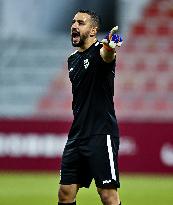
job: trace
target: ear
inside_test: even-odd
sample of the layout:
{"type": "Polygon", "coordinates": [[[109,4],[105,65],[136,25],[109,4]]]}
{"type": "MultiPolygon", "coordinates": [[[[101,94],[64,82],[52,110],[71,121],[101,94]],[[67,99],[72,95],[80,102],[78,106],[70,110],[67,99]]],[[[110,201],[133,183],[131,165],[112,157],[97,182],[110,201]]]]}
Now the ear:
{"type": "Polygon", "coordinates": [[[96,36],[97,32],[97,27],[92,27],[91,32],[90,30],[90,35],[91,37],[96,36]]]}

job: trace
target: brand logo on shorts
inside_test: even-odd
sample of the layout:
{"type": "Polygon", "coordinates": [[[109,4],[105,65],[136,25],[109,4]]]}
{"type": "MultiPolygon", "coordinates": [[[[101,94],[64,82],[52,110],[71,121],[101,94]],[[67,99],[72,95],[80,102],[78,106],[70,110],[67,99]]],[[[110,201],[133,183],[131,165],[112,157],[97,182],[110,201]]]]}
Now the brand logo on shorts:
{"type": "Polygon", "coordinates": [[[110,180],[104,180],[103,183],[104,184],[110,183],[112,181],[110,180]]]}
{"type": "Polygon", "coordinates": [[[89,63],[88,59],[85,59],[84,61],[84,65],[85,69],[87,69],[89,65],[89,63]]]}

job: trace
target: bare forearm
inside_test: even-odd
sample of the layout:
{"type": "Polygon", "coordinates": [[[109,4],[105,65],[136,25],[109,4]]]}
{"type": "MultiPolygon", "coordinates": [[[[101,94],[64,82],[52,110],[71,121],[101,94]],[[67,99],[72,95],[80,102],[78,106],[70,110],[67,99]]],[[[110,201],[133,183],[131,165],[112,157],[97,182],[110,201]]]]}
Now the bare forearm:
{"type": "Polygon", "coordinates": [[[116,58],[116,54],[115,49],[109,49],[111,50],[108,49],[103,46],[100,50],[100,54],[102,58],[106,63],[110,63],[111,62],[116,58]]]}

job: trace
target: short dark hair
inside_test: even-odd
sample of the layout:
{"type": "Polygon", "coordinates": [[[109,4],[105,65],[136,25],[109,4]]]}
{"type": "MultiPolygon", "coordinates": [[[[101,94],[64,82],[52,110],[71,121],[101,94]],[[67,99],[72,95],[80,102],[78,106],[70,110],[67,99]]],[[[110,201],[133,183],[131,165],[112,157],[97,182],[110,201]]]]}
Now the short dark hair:
{"type": "Polygon", "coordinates": [[[98,30],[100,29],[101,21],[99,14],[98,16],[96,12],[88,10],[82,9],[79,10],[75,13],[84,13],[88,14],[91,18],[93,25],[93,26],[97,27],[97,31],[98,30]]]}

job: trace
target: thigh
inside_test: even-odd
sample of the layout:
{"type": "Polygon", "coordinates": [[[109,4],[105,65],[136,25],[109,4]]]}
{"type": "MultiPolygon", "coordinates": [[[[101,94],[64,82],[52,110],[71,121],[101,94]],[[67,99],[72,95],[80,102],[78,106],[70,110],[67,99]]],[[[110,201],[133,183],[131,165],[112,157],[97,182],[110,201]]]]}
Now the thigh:
{"type": "Polygon", "coordinates": [[[115,188],[115,189],[120,187],[119,177],[118,162],[118,161],[119,139],[113,136],[107,135],[97,135],[93,137],[91,141],[93,142],[90,144],[92,150],[92,154],[90,160],[91,167],[94,179],[95,179],[96,186],[99,188],[115,188]]]}
{"type": "Polygon", "coordinates": [[[64,185],[77,184],[78,184],[77,175],[79,167],[79,155],[78,151],[77,144],[76,140],[68,140],[66,144],[63,152],[61,165],[60,178],[60,184],[64,185]]]}
{"type": "Polygon", "coordinates": [[[79,141],[75,141],[67,141],[67,143],[64,150],[62,158],[61,169],[61,174],[60,184],[64,185],[77,184],[81,187],[85,187],[87,188],[89,187],[92,180],[92,177],[88,168],[88,159],[83,153],[81,150],[79,141]]]}

